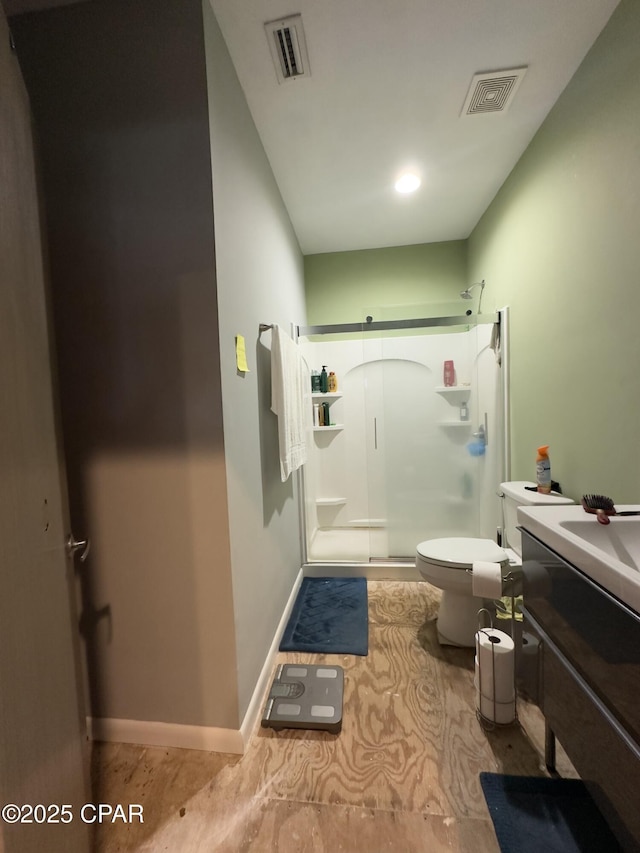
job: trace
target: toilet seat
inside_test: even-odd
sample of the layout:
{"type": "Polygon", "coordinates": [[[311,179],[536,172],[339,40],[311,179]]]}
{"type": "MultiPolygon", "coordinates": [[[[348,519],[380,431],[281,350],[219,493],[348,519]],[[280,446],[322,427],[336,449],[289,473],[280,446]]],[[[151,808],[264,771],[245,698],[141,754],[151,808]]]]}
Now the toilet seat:
{"type": "Polygon", "coordinates": [[[503,563],[509,563],[509,556],[506,551],[491,540],[487,539],[458,537],[427,540],[417,546],[418,557],[433,565],[436,565],[451,569],[471,569],[474,561],[483,561],[503,563]]]}

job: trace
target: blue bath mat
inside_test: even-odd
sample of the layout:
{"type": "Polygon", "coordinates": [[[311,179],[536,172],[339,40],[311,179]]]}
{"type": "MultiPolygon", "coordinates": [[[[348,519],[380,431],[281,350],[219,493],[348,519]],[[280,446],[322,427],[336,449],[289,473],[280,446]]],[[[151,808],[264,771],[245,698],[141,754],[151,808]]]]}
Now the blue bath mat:
{"type": "Polygon", "coordinates": [[[280,644],[280,651],[303,651],[317,653],[334,653],[368,655],[368,611],[367,584],[365,578],[315,578],[307,577],[303,580],[280,644]]]}
{"type": "Polygon", "coordinates": [[[491,773],[480,773],[480,780],[502,853],[613,853],[622,853],[622,849],[591,797],[585,784],[581,780],[503,775],[491,773]]]}

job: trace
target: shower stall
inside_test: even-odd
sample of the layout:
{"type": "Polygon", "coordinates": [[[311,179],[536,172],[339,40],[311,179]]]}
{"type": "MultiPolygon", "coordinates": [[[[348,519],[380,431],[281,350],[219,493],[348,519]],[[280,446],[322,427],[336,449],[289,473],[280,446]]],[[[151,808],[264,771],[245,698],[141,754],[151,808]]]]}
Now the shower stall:
{"type": "Polygon", "coordinates": [[[366,323],[298,327],[298,342],[309,369],[335,371],[338,383],[337,391],[311,394],[311,405],[316,404],[314,424],[310,413],[309,457],[300,478],[306,566],[383,566],[400,568],[414,563],[416,545],[425,539],[458,536],[495,537],[500,522],[497,487],[508,475],[508,402],[507,359],[508,309],[503,309],[496,314],[428,317],[404,320],[374,320],[369,316],[366,323]],[[455,385],[444,385],[444,361],[454,362],[455,385]],[[328,414],[325,425],[317,425],[319,406],[328,414]]]}

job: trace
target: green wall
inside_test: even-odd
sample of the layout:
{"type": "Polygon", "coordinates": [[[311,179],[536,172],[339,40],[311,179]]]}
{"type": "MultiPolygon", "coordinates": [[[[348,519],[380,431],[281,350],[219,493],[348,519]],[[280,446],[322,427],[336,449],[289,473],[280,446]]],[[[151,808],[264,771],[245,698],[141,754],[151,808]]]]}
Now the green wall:
{"type": "Polygon", "coordinates": [[[640,332],[640,49],[640,3],[635,0],[624,0],[469,239],[469,275],[487,279],[484,308],[511,306],[512,476],[517,479],[533,477],[536,446],[549,443],[553,476],[574,499],[587,492],[605,493],[618,502],[640,502],[640,379],[640,332]]]}
{"type": "Polygon", "coordinates": [[[403,316],[413,316],[409,312],[411,306],[457,302],[462,310],[474,304],[459,300],[459,292],[468,285],[467,274],[467,241],[451,241],[440,243],[311,255],[305,257],[305,282],[308,323],[312,325],[363,321],[367,314],[378,306],[408,306],[403,316]]]}

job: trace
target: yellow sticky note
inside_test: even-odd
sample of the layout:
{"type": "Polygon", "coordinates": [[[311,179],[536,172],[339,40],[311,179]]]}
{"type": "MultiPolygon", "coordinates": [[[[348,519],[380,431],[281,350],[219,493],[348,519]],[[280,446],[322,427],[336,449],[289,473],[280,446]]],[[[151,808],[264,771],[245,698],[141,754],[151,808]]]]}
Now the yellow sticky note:
{"type": "Polygon", "coordinates": [[[243,335],[238,335],[235,337],[236,347],[236,357],[237,369],[242,372],[249,372],[249,368],[247,363],[246,356],[245,340],[243,335]]]}

